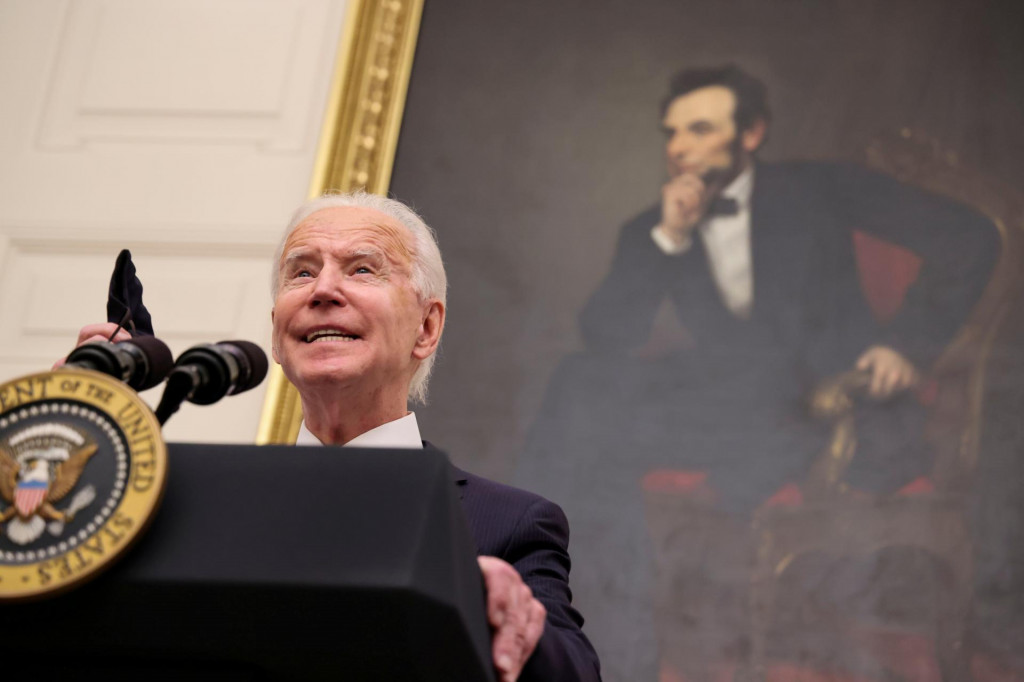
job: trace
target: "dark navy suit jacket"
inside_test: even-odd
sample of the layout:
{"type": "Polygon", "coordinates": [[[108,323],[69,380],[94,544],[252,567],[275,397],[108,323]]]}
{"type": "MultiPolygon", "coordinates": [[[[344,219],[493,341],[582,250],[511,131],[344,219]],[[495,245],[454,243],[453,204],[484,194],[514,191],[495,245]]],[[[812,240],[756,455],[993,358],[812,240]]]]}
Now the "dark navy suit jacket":
{"type": "Polygon", "coordinates": [[[569,529],[566,517],[557,505],[535,494],[487,480],[453,467],[456,482],[467,520],[479,554],[500,558],[514,567],[548,612],[543,635],[519,677],[524,682],[600,681],[598,656],[581,629],[583,618],[571,605],[572,597],[568,581],[570,566],[568,550],[569,529]]]}

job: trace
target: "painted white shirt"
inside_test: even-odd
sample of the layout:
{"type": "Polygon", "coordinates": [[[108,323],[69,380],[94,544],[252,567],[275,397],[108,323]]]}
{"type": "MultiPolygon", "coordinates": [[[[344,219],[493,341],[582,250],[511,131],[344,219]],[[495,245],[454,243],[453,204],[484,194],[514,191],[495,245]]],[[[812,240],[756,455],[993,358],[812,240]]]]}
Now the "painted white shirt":
{"type": "MultiPolygon", "coordinates": [[[[410,412],[405,416],[378,426],[358,436],[344,445],[344,447],[385,448],[402,448],[423,449],[422,440],[414,412],[410,412]]],[[[300,427],[295,445],[316,446],[324,445],[321,441],[309,431],[303,421],[300,427]]]]}
{"type": "MultiPolygon", "coordinates": [[[[721,192],[721,196],[735,200],[738,210],[735,215],[714,216],[701,222],[697,228],[704,244],[712,274],[723,303],[735,316],[748,319],[752,308],[754,295],[751,244],[750,202],[755,171],[752,166],[744,171],[721,192]]],[[[651,230],[652,239],[665,254],[678,255],[688,252],[692,246],[692,240],[677,246],[656,227],[651,230]]]]}

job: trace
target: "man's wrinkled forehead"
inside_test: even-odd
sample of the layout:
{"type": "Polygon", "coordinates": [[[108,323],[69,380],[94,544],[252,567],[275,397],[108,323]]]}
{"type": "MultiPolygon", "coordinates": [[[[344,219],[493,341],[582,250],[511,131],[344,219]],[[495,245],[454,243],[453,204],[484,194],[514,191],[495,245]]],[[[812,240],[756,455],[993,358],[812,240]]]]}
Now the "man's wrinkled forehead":
{"type": "Polygon", "coordinates": [[[335,242],[337,248],[344,248],[362,252],[378,251],[395,265],[410,265],[413,258],[411,243],[412,239],[407,229],[389,216],[371,209],[343,206],[322,209],[308,216],[299,223],[287,238],[282,254],[282,263],[286,262],[290,254],[297,249],[308,250],[308,241],[315,238],[325,238],[335,242]]]}

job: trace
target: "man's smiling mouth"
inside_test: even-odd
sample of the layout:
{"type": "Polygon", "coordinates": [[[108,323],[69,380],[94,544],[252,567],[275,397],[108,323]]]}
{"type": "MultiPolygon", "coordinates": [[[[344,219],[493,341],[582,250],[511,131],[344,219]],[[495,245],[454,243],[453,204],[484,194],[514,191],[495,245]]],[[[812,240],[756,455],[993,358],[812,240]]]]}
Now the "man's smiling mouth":
{"type": "Polygon", "coordinates": [[[359,336],[346,332],[340,329],[332,329],[328,328],[313,331],[306,335],[304,340],[308,343],[323,342],[341,342],[359,340],[359,336]]]}

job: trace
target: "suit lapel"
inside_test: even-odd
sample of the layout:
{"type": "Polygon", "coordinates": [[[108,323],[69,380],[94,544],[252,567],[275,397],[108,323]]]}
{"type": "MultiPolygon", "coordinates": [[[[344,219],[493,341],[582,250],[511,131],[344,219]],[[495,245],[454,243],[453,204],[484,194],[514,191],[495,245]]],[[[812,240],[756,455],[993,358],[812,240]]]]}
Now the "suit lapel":
{"type": "Polygon", "coordinates": [[[804,349],[817,331],[834,327],[823,322],[823,315],[836,311],[835,284],[843,280],[842,259],[837,259],[837,239],[842,240],[845,233],[837,229],[835,210],[829,203],[829,196],[821,190],[817,169],[788,164],[782,166],[770,165],[757,167],[752,205],[752,245],[754,257],[755,316],[760,313],[762,321],[773,327],[781,344],[792,349],[804,349]]]}
{"type": "Polygon", "coordinates": [[[783,218],[779,214],[779,206],[785,202],[785,198],[778,195],[779,189],[773,167],[758,165],[755,172],[753,193],[751,199],[751,244],[754,298],[753,307],[753,316],[759,316],[777,309],[778,283],[774,268],[779,256],[777,249],[780,246],[777,233],[781,230],[783,218]]]}
{"type": "Polygon", "coordinates": [[[828,227],[822,224],[824,217],[816,207],[817,198],[803,188],[796,187],[784,170],[771,165],[758,165],[755,175],[751,209],[751,241],[755,297],[754,314],[767,314],[777,319],[797,312],[799,301],[807,284],[808,267],[819,254],[815,254],[816,235],[828,227]]]}
{"type": "Polygon", "coordinates": [[[468,477],[466,473],[452,464],[452,480],[456,486],[460,501],[462,500],[465,494],[466,489],[468,485],[468,477]]]}
{"type": "MultiPolygon", "coordinates": [[[[468,484],[468,474],[463,470],[450,463],[450,458],[449,463],[451,478],[457,489],[460,501],[465,496],[465,490],[468,484]]],[[[439,450],[428,441],[423,441],[424,449],[428,449],[439,450]]]]}

